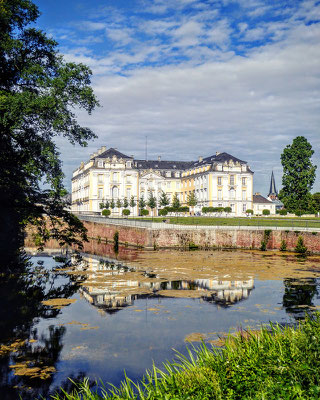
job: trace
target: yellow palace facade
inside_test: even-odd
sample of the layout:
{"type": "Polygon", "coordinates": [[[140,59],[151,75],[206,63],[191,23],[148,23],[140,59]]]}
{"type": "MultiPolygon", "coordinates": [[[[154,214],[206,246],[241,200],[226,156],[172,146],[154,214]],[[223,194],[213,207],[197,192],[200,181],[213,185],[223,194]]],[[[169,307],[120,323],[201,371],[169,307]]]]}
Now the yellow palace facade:
{"type": "MultiPolygon", "coordinates": [[[[113,148],[103,147],[93,154],[87,162],[83,162],[73,173],[72,182],[72,211],[76,213],[89,214],[95,214],[100,213],[100,203],[108,202],[127,199],[130,204],[131,197],[136,202],[135,207],[128,207],[131,211],[131,215],[138,215],[138,202],[142,197],[147,201],[151,193],[157,200],[158,207],[162,192],[166,193],[170,203],[176,193],[182,205],[186,205],[188,197],[193,191],[198,203],[194,208],[194,212],[201,212],[202,207],[206,206],[221,207],[231,207],[233,215],[243,215],[247,209],[252,209],[253,183],[253,174],[246,162],[238,159],[226,153],[216,153],[213,157],[201,158],[197,161],[171,161],[161,160],[161,156],[156,160],[140,160],[124,154],[113,148]]],[[[121,215],[121,210],[116,207],[111,211],[113,215],[121,215]]]]}

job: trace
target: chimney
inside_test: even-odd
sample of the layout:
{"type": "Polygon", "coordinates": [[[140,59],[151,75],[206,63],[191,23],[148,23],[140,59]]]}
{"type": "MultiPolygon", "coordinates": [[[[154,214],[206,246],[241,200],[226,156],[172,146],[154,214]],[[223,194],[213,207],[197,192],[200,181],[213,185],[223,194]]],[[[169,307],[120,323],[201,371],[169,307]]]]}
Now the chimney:
{"type": "Polygon", "coordinates": [[[102,148],[100,149],[98,149],[98,155],[99,155],[103,152],[102,148]]]}
{"type": "Polygon", "coordinates": [[[221,153],[217,151],[216,153],[216,157],[217,156],[221,153]]]}
{"type": "Polygon", "coordinates": [[[98,153],[96,152],[94,153],[93,153],[92,157],[93,155],[93,158],[97,157],[98,153]]]}
{"type": "Polygon", "coordinates": [[[101,149],[101,153],[106,151],[106,146],[102,146],[101,149]]]}
{"type": "Polygon", "coordinates": [[[199,156],[198,161],[201,162],[203,161],[203,157],[201,156],[199,156]]]}
{"type": "Polygon", "coordinates": [[[261,195],[261,193],[260,192],[256,192],[255,195],[258,196],[256,195],[261,195]]]}
{"type": "Polygon", "coordinates": [[[161,156],[159,154],[158,159],[158,161],[161,161],[161,156]]]}

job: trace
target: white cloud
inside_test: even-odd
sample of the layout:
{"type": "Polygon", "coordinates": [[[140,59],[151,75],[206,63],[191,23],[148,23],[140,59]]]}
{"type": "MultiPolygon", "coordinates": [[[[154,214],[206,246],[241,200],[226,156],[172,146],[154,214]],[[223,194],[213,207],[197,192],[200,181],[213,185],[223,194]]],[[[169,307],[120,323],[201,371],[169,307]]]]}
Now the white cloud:
{"type": "MultiPolygon", "coordinates": [[[[226,151],[248,161],[256,175],[256,189],[264,193],[268,188],[269,178],[272,167],[280,175],[280,155],[284,147],[297,135],[305,135],[316,150],[315,160],[319,165],[320,85],[319,75],[320,55],[320,24],[306,24],[318,15],[318,7],[313,1],[304,1],[299,9],[276,10],[277,15],[286,14],[285,19],[267,19],[255,25],[250,18],[240,18],[235,22],[215,10],[209,17],[201,9],[195,14],[168,15],[148,20],[131,19],[130,24],[119,17],[116,23],[108,26],[108,35],[119,44],[131,44],[130,51],[114,48],[98,57],[85,46],[67,52],[67,58],[89,64],[94,70],[94,87],[103,108],[99,109],[89,118],[83,112],[79,114],[82,124],[90,126],[100,136],[88,149],[75,153],[74,168],[100,145],[117,147],[123,152],[143,158],[145,134],[149,136],[149,153],[152,158],[161,153],[164,159],[195,159],[200,155],[209,155],[219,151],[226,151]],[[232,41],[235,37],[242,42],[242,47],[236,47],[232,41]],[[143,42],[137,37],[142,32],[149,36],[143,42]],[[252,46],[257,39],[263,42],[257,47],[252,46]]],[[[199,6],[202,2],[164,1],[152,2],[154,7],[163,7],[167,10],[171,7],[199,6]]],[[[239,0],[240,6],[249,12],[262,5],[260,1],[239,0]]],[[[319,182],[316,188],[320,190],[319,182]]]]}

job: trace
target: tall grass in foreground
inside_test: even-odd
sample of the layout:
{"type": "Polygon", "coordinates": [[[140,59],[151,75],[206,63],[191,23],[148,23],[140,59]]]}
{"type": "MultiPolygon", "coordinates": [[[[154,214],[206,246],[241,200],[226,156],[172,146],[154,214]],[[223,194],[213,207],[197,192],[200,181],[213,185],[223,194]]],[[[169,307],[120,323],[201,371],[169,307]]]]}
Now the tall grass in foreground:
{"type": "Polygon", "coordinates": [[[226,339],[224,347],[220,349],[213,348],[209,350],[203,343],[197,350],[189,351],[189,358],[179,355],[176,363],[165,363],[163,371],[154,367],[152,371],[147,372],[142,381],[135,383],[126,377],[124,382],[117,388],[111,385],[107,390],[103,389],[100,395],[90,389],[87,380],[80,385],[70,394],[52,396],[53,400],[134,399],[146,400],[153,399],[173,400],[244,399],[320,399],[320,314],[316,313],[313,317],[308,317],[296,327],[283,327],[272,324],[267,328],[262,328],[258,331],[240,331],[235,337],[230,336],[226,339]]]}

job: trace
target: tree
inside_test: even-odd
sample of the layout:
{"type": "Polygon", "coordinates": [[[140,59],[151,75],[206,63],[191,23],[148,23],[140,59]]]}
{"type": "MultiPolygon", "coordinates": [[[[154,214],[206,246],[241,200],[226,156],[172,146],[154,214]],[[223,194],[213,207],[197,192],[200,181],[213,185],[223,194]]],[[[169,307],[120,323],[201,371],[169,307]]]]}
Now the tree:
{"type": "Polygon", "coordinates": [[[196,206],[198,202],[196,196],[194,192],[192,191],[189,195],[188,193],[187,204],[192,207],[196,206]]]}
{"type": "Polygon", "coordinates": [[[140,209],[144,209],[146,205],[146,201],[144,200],[144,196],[142,195],[139,200],[139,207],[140,209]]]}
{"type": "Polygon", "coordinates": [[[109,209],[110,208],[110,204],[108,200],[106,200],[104,207],[105,209],[109,209]]]}
{"type": "Polygon", "coordinates": [[[317,192],[312,195],[313,201],[313,205],[317,213],[318,212],[320,211],[320,192],[317,192]]]}
{"type": "Polygon", "coordinates": [[[129,203],[126,197],[123,199],[123,207],[126,208],[129,206],[129,203]]]}
{"type": "Polygon", "coordinates": [[[282,188],[279,193],[279,197],[288,211],[293,212],[298,210],[303,212],[312,211],[312,197],[310,191],[312,189],[315,179],[315,172],[317,167],[312,163],[311,158],[314,152],[311,145],[304,136],[298,136],[293,141],[291,145],[286,146],[281,156],[281,162],[283,167],[282,188]]]}
{"type": "Polygon", "coordinates": [[[110,203],[110,208],[113,210],[115,207],[116,206],[113,197],[110,203]]]}
{"type": "Polygon", "coordinates": [[[162,189],[159,201],[159,204],[161,207],[165,207],[169,205],[170,203],[170,201],[168,196],[162,189]]]}
{"type": "Polygon", "coordinates": [[[132,194],[130,201],[130,207],[134,208],[136,206],[136,202],[134,197],[132,194]]]}
{"type": "Polygon", "coordinates": [[[122,207],[122,203],[120,199],[118,199],[116,203],[117,208],[121,208],[122,207]]]}
{"type": "Polygon", "coordinates": [[[0,246],[8,246],[8,237],[12,238],[12,245],[21,245],[22,232],[28,223],[34,224],[44,241],[51,237],[59,240],[60,243],[81,243],[78,237],[85,238],[85,230],[82,223],[66,209],[67,203],[62,199],[66,192],[63,186],[63,175],[58,150],[55,143],[54,136],[65,136],[72,144],[87,145],[87,141],[95,136],[91,130],[78,124],[73,109],[82,108],[90,114],[98,103],[90,86],[91,71],[84,64],[66,63],[57,50],[57,43],[43,32],[27,26],[36,21],[39,15],[38,8],[29,0],[7,0],[0,3],[0,163],[0,185],[1,189],[0,210],[0,246]]]}
{"type": "Polygon", "coordinates": [[[157,202],[155,197],[151,191],[150,191],[148,200],[147,204],[149,208],[153,211],[156,206],[157,206],[157,202]]]}
{"type": "Polygon", "coordinates": [[[178,210],[181,206],[181,204],[177,193],[175,193],[172,200],[172,206],[173,210],[177,212],[178,210]]]}

